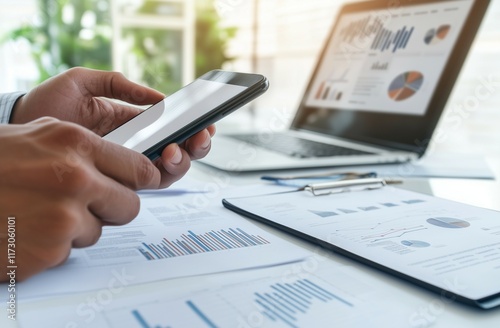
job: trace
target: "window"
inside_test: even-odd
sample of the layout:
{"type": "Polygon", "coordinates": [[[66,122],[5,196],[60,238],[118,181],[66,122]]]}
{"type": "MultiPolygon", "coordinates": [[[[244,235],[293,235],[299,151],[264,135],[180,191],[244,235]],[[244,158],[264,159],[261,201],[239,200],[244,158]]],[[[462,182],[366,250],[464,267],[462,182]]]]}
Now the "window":
{"type": "MultiPolygon", "coordinates": [[[[268,76],[271,82],[271,88],[257,103],[254,118],[256,127],[262,127],[271,115],[280,115],[290,120],[301,97],[327,33],[342,2],[327,0],[294,1],[286,0],[272,0],[226,1],[220,0],[224,3],[234,3],[234,6],[226,6],[220,11],[225,24],[238,27],[238,34],[229,49],[231,55],[239,59],[229,68],[237,70],[252,70],[253,28],[252,14],[256,7],[258,11],[258,30],[256,51],[257,63],[254,68],[259,72],[268,76]]],[[[490,7],[449,100],[438,127],[444,134],[443,140],[433,140],[432,149],[439,152],[445,152],[476,154],[493,154],[500,155],[500,134],[497,129],[500,124],[500,42],[500,1],[491,1],[490,7]],[[476,97],[476,88],[484,83],[488,84],[489,93],[476,97]],[[452,115],[459,116],[451,120],[452,115]]],[[[235,128],[238,123],[236,119],[228,123],[228,129],[235,128]]]]}

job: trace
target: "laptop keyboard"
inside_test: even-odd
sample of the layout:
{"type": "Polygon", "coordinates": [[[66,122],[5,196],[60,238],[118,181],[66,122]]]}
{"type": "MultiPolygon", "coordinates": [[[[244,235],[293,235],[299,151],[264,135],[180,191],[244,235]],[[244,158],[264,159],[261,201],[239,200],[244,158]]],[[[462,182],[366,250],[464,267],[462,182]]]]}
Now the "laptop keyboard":
{"type": "Polygon", "coordinates": [[[370,155],[374,153],[371,153],[357,150],[319,142],[314,141],[278,133],[270,135],[266,135],[265,138],[255,134],[232,135],[231,137],[257,146],[290,156],[302,158],[339,156],[362,155],[370,155]]]}

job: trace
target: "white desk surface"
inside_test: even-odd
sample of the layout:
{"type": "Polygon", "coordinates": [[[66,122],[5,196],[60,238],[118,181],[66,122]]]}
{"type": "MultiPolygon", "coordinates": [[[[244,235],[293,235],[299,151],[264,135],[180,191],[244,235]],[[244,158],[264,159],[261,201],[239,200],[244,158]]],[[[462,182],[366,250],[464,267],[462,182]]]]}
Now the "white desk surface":
{"type": "MultiPolygon", "coordinates": [[[[320,251],[313,245],[262,224],[257,223],[263,228],[300,246],[314,251],[321,263],[339,264],[351,266],[363,276],[378,281],[377,286],[370,286],[378,290],[390,291],[390,295],[414,310],[408,317],[408,327],[423,327],[422,323],[428,323],[434,327],[469,327],[496,328],[500,327],[500,308],[486,311],[477,309],[454,302],[443,301],[439,295],[392,276],[381,272],[331,252],[320,251]]],[[[424,179],[416,178],[406,179],[400,187],[441,197],[493,209],[500,210],[500,159],[487,160],[494,172],[498,180],[445,179],[424,179]]],[[[126,297],[161,290],[178,294],[185,290],[192,290],[213,282],[213,277],[207,276],[182,278],[128,287],[116,297],[126,297]]],[[[259,174],[230,174],[212,169],[196,162],[189,173],[190,177],[218,185],[222,188],[239,185],[252,184],[258,181],[259,174]]],[[[74,303],[76,308],[81,300],[83,295],[71,295],[43,301],[32,302],[18,305],[18,316],[22,318],[23,312],[39,308],[44,308],[74,303]]],[[[1,327],[17,327],[16,323],[7,319],[5,311],[1,311],[0,322],[1,327]]],[[[239,273],[237,272],[219,274],[230,279],[239,273]]]]}

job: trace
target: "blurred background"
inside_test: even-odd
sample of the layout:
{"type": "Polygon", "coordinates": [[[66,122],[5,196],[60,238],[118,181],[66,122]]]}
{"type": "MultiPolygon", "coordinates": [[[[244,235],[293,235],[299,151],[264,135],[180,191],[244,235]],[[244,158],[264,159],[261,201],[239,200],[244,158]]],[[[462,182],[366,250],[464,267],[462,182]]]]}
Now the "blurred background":
{"type": "MultiPolygon", "coordinates": [[[[266,75],[271,82],[271,88],[266,94],[244,109],[234,113],[217,125],[220,132],[265,127],[271,116],[277,116],[283,124],[273,129],[286,128],[294,113],[328,32],[343,1],[329,0],[58,0],[0,0],[0,92],[28,90],[49,77],[75,66],[121,71],[130,79],[169,94],[205,72],[217,68],[247,72],[256,72],[266,75]]],[[[493,0],[449,101],[438,128],[443,137],[433,141],[431,150],[441,153],[456,153],[474,156],[500,155],[500,0],[493,0]],[[474,90],[485,83],[489,85],[489,94],[479,100],[474,90]]]]}

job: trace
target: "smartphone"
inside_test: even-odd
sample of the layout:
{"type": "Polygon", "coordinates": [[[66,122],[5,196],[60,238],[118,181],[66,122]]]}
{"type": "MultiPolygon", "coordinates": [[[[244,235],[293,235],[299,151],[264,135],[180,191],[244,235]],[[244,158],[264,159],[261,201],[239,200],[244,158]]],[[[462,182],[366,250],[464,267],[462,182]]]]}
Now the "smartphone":
{"type": "Polygon", "coordinates": [[[175,143],[179,144],[198,132],[226,116],[262,94],[268,89],[269,82],[263,75],[214,70],[205,74],[186,86],[143,111],[134,117],[105,135],[103,139],[119,144],[125,147],[142,153],[153,161],[159,157],[162,151],[168,144],[175,143]]]}

